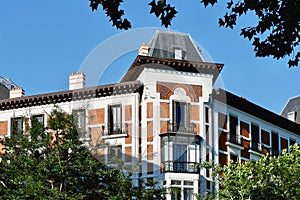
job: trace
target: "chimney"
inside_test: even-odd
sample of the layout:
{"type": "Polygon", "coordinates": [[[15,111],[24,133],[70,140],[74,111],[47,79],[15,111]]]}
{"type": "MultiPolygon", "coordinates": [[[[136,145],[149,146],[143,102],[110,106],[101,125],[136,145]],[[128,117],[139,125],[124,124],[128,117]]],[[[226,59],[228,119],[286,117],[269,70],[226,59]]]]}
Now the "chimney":
{"type": "Polygon", "coordinates": [[[149,47],[145,42],[140,46],[139,51],[139,55],[146,56],[148,55],[148,51],[149,47]]]}
{"type": "Polygon", "coordinates": [[[17,88],[12,88],[10,91],[9,99],[10,98],[14,98],[23,97],[25,95],[25,91],[21,88],[19,87],[15,87],[17,88]]]}
{"type": "Polygon", "coordinates": [[[76,72],[72,73],[69,77],[69,90],[71,90],[80,89],[85,87],[85,74],[84,74],[81,72],[76,72]]]}

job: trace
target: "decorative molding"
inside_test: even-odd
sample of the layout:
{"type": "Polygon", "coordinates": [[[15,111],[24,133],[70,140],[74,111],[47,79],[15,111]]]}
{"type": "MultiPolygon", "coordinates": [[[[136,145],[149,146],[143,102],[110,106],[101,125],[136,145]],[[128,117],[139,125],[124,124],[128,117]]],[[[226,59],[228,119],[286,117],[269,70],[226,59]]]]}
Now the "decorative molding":
{"type": "Polygon", "coordinates": [[[186,92],[183,88],[179,87],[180,88],[176,88],[174,91],[174,95],[181,97],[185,97],[186,96],[186,92]]]}

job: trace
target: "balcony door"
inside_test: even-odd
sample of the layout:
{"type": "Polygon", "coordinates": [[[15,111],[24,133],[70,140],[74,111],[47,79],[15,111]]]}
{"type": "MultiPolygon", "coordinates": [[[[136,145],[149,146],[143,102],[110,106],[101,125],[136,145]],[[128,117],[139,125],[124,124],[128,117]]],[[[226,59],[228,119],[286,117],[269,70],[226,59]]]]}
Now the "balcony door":
{"type": "Polygon", "coordinates": [[[172,110],[173,116],[173,122],[172,120],[173,127],[172,127],[174,131],[178,131],[187,129],[190,125],[190,104],[185,102],[175,101],[173,101],[173,106],[172,110]]]}
{"type": "Polygon", "coordinates": [[[121,105],[117,104],[119,105],[109,105],[108,108],[108,127],[109,135],[116,134],[120,134],[121,132],[122,127],[121,115],[122,117],[121,109],[121,105]]]}

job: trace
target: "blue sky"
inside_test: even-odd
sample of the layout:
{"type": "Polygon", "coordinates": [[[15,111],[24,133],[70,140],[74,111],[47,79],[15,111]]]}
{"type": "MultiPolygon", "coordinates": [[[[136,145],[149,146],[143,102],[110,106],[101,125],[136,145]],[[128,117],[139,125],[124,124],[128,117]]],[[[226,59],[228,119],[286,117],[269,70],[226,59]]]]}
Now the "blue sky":
{"type": "MultiPolygon", "coordinates": [[[[85,59],[94,48],[111,37],[124,31],[116,30],[107,19],[103,11],[91,12],[88,0],[55,0],[49,1],[25,0],[7,1],[0,1],[0,76],[11,79],[19,86],[23,87],[28,95],[65,90],[68,88],[68,78],[69,74],[78,70],[85,59]]],[[[250,15],[239,20],[239,25],[233,30],[218,27],[218,18],[225,14],[224,5],[220,4],[212,8],[205,8],[196,0],[190,1],[172,1],[179,12],[169,29],[190,34],[195,41],[205,48],[214,61],[225,65],[221,75],[225,89],[249,100],[276,113],[280,113],[288,98],[300,95],[300,87],[299,68],[288,69],[287,58],[279,61],[270,58],[256,58],[250,42],[239,36],[239,27],[252,25],[254,17],[250,15]]],[[[154,27],[161,28],[159,20],[149,13],[148,1],[140,1],[127,0],[122,6],[125,10],[126,17],[131,20],[133,29],[148,27],[154,27]]],[[[113,63],[114,69],[120,68],[119,74],[112,70],[108,71],[103,78],[101,83],[112,82],[117,82],[136,56],[135,52],[128,52],[113,63]]]]}

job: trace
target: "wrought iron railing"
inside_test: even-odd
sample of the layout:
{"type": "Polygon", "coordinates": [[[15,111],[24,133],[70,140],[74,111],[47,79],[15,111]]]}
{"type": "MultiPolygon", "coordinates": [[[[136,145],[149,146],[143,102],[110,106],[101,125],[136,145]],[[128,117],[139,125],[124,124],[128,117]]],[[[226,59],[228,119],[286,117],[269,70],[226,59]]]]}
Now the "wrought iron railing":
{"type": "Polygon", "coordinates": [[[269,149],[270,153],[271,156],[275,156],[276,157],[280,155],[280,151],[272,148],[269,149]]]}
{"type": "Polygon", "coordinates": [[[199,173],[200,168],[195,165],[198,163],[194,162],[189,162],[171,161],[166,161],[162,163],[163,165],[163,172],[183,173],[199,173]]]}
{"type": "Polygon", "coordinates": [[[263,152],[263,145],[262,144],[257,142],[251,141],[250,144],[250,149],[257,152],[263,152]]]}
{"type": "Polygon", "coordinates": [[[194,135],[196,131],[195,130],[195,124],[191,123],[190,124],[186,124],[178,123],[168,122],[168,130],[169,132],[173,132],[190,133],[194,133],[194,135]]]}
{"type": "Polygon", "coordinates": [[[234,144],[238,145],[243,146],[243,139],[242,137],[235,134],[229,133],[228,133],[227,137],[227,141],[234,144]]]}
{"type": "Polygon", "coordinates": [[[110,126],[104,127],[103,136],[113,135],[122,134],[128,134],[128,124],[126,123],[116,123],[112,124],[110,126]]]}

